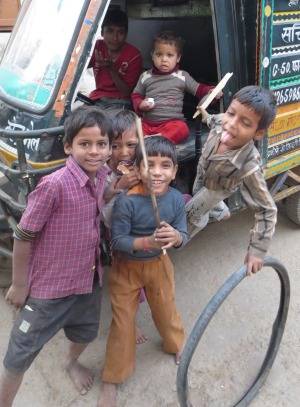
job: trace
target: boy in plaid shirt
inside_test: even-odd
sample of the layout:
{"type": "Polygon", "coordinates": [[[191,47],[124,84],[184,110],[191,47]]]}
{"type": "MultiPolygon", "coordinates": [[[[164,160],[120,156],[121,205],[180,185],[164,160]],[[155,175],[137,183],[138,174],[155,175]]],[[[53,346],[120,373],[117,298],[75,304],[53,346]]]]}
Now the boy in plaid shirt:
{"type": "Polygon", "coordinates": [[[64,329],[66,335],[70,342],[65,365],[70,377],[80,394],[86,394],[93,382],[93,374],[78,362],[79,357],[85,349],[97,336],[99,325],[101,297],[102,274],[99,245],[100,241],[99,225],[107,170],[104,166],[111,151],[112,134],[111,123],[98,108],[82,106],[72,112],[65,122],[64,150],[68,157],[65,167],[43,178],[28,199],[28,205],[15,231],[12,284],[6,296],[7,302],[20,310],[12,330],[0,380],[0,407],[10,407],[22,382],[24,373],[29,367],[42,348],[60,329],[64,329]]]}

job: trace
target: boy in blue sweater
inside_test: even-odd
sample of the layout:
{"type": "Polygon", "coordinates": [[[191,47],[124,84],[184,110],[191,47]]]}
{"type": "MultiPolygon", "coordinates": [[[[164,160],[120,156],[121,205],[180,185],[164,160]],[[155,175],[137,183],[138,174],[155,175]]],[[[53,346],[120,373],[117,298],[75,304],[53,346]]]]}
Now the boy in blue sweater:
{"type": "Polygon", "coordinates": [[[135,168],[141,184],[121,193],[114,204],[114,214],[112,224],[112,242],[115,253],[109,276],[109,290],[112,307],[112,320],[110,332],[107,344],[103,376],[104,384],[98,407],[113,407],[117,406],[116,393],[116,385],[128,378],[135,368],[135,316],[138,308],[140,292],[143,287],[151,310],[154,322],[163,340],[163,347],[165,352],[175,355],[175,363],[179,364],[184,341],[184,331],[182,321],[174,301],[175,290],[174,281],[174,269],[168,255],[163,253],[163,249],[176,248],[181,248],[185,245],[187,238],[185,206],[182,194],[168,185],[175,178],[177,167],[177,159],[175,145],[166,138],[158,136],[152,136],[145,139],[145,146],[149,161],[149,166],[153,188],[157,201],[159,214],[161,219],[160,228],[156,227],[156,221],[147,180],[147,173],[140,146],[137,146],[135,168]]]}

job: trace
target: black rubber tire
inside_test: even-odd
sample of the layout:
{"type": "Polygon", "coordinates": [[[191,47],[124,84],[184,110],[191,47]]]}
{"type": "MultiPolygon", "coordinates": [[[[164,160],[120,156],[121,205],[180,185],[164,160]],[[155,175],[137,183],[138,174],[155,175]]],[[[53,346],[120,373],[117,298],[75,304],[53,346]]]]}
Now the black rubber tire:
{"type": "MultiPolygon", "coordinates": [[[[243,280],[246,275],[246,266],[244,265],[231,276],[217,292],[210,301],[200,316],[186,342],[178,369],[177,376],[177,393],[180,407],[193,407],[189,399],[187,373],[192,357],[203,334],[210,321],[223,302],[238,284],[243,280]]],[[[288,312],[290,296],[290,285],[288,273],[283,265],[276,258],[266,257],[264,262],[264,266],[272,267],[277,272],[281,285],[280,301],[277,315],[274,321],[272,332],[267,352],[258,374],[249,389],[234,407],[247,407],[261,388],[268,375],[276,356],[282,337],[284,330],[288,312]]]]}
{"type": "Polygon", "coordinates": [[[300,225],[300,191],[297,192],[291,195],[286,198],[286,211],[288,218],[298,225],[300,225]]]}

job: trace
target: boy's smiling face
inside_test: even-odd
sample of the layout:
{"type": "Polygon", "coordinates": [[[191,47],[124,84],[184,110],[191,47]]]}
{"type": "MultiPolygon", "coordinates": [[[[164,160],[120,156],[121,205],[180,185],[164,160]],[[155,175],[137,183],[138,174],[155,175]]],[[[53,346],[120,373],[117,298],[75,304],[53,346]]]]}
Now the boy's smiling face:
{"type": "MultiPolygon", "coordinates": [[[[175,166],[171,158],[159,155],[157,156],[152,156],[148,157],[149,168],[151,176],[152,184],[155,196],[163,195],[167,192],[170,182],[175,179],[176,174],[177,170],[177,165],[175,166]]],[[[139,167],[135,165],[135,169],[138,177],[142,182],[143,191],[146,195],[150,195],[150,191],[148,187],[148,177],[146,169],[144,165],[144,160],[142,160],[139,167]]]]}
{"type": "Polygon", "coordinates": [[[81,129],[74,138],[71,145],[66,143],[64,146],[64,150],[67,155],[72,155],[77,163],[88,176],[92,180],[93,180],[97,172],[106,162],[111,152],[111,148],[109,144],[109,139],[107,134],[102,134],[100,129],[97,125],[92,127],[86,127],[81,129]]]}
{"type": "Polygon", "coordinates": [[[135,157],[135,150],[138,143],[138,138],[135,129],[128,129],[127,131],[123,132],[122,136],[114,139],[112,145],[112,152],[108,164],[111,169],[115,172],[117,172],[117,166],[121,161],[133,164],[135,157]]]}
{"type": "Polygon", "coordinates": [[[233,100],[224,115],[222,121],[222,132],[220,141],[220,145],[223,145],[223,150],[233,150],[241,148],[251,140],[257,141],[263,137],[266,131],[266,129],[257,130],[261,117],[248,107],[235,100],[233,100]]]}

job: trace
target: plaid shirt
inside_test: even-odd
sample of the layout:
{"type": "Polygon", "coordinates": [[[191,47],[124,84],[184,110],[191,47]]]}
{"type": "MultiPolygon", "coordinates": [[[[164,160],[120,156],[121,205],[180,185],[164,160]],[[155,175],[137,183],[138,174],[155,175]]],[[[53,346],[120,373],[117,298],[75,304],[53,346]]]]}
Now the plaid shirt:
{"type": "Polygon", "coordinates": [[[274,232],[277,219],[277,209],[272,197],[269,192],[262,172],[260,155],[252,140],[242,147],[236,150],[230,150],[222,154],[216,154],[220,139],[221,123],[223,114],[208,116],[207,123],[211,130],[207,141],[203,148],[202,154],[198,164],[197,173],[193,189],[193,196],[203,186],[210,190],[219,191],[224,191],[224,199],[239,189],[244,200],[255,212],[255,225],[251,232],[250,243],[248,250],[250,254],[260,258],[264,258],[272,238],[274,232]]]}
{"type": "Polygon", "coordinates": [[[100,168],[93,183],[77,164],[71,155],[67,161],[65,167],[41,179],[35,190],[29,195],[27,207],[19,224],[21,228],[34,232],[38,232],[31,244],[28,276],[30,289],[30,296],[35,298],[46,299],[60,298],[74,294],[83,294],[92,292],[94,274],[97,269],[101,285],[103,273],[100,262],[100,232],[99,225],[103,202],[103,193],[105,185],[107,171],[104,167],[100,168]]]}

